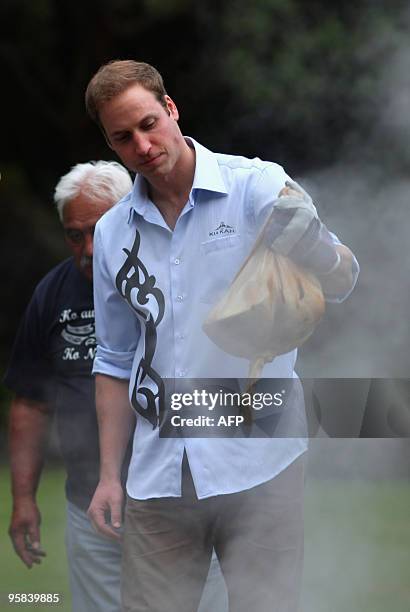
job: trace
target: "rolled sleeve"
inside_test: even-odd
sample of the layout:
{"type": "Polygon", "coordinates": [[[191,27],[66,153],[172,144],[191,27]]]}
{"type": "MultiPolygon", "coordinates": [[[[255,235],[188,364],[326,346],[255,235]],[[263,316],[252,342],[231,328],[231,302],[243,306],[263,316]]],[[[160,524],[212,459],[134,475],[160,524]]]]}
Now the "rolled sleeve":
{"type": "Polygon", "coordinates": [[[356,285],[360,271],[360,267],[358,262],[355,256],[353,254],[352,271],[352,282],[350,287],[345,293],[337,295],[332,295],[324,294],[325,301],[331,303],[341,303],[345,301],[349,297],[356,285]]]}
{"type": "Polygon", "coordinates": [[[103,240],[100,223],[97,223],[94,239],[93,272],[94,278],[94,295],[95,317],[97,349],[93,367],[93,374],[99,373],[123,379],[129,379],[131,375],[132,364],[140,336],[140,327],[137,317],[118,292],[115,283],[115,271],[110,269],[106,255],[109,251],[103,240]]]}
{"type": "Polygon", "coordinates": [[[112,351],[103,347],[98,344],[93,367],[93,374],[99,373],[122,379],[129,379],[131,374],[132,365],[135,352],[133,351],[126,352],[112,351]]]}
{"type": "MultiPolygon", "coordinates": [[[[350,287],[347,291],[342,294],[334,295],[324,294],[325,301],[331,303],[341,303],[345,301],[350,295],[355,287],[357,282],[360,270],[359,264],[356,258],[352,252],[353,257],[352,266],[352,282],[350,287]]],[[[336,234],[329,232],[335,246],[340,245],[345,246],[340,240],[336,234]]]]}

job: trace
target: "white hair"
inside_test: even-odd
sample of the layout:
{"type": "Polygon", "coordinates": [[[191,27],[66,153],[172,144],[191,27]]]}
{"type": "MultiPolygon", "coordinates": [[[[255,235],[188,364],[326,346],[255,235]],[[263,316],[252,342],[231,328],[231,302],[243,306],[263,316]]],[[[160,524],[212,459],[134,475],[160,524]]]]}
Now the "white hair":
{"type": "Polygon", "coordinates": [[[63,212],[65,204],[82,194],[92,198],[105,199],[110,203],[114,204],[129,192],[132,188],[132,180],[127,170],[120,164],[114,161],[103,161],[101,160],[84,163],[80,163],[72,167],[71,170],[60,179],[54,191],[54,199],[60,220],[63,221],[63,212]]]}

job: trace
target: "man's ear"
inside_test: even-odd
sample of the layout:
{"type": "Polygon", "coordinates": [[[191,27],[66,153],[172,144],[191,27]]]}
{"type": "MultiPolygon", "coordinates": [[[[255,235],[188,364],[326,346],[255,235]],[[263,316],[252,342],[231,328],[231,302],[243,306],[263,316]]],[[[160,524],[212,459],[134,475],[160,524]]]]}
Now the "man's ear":
{"type": "Polygon", "coordinates": [[[177,108],[173,100],[167,95],[165,95],[164,98],[169,115],[175,120],[177,121],[179,118],[179,113],[177,108]]]}

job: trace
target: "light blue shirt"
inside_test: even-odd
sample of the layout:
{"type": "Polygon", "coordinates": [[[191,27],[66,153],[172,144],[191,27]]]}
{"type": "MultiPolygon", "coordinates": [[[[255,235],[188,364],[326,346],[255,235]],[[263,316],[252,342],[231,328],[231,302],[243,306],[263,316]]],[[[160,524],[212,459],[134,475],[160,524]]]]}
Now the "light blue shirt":
{"type": "MultiPolygon", "coordinates": [[[[143,177],[137,176],[132,192],[104,215],[97,225],[94,240],[94,279],[97,350],[93,372],[130,380],[130,400],[147,418],[138,417],[127,484],[128,495],[136,499],[181,495],[181,465],[185,447],[198,498],[245,490],[267,481],[277,475],[307,449],[306,438],[244,439],[160,438],[157,425],[162,384],[165,379],[208,378],[247,378],[249,361],[229,355],[218,348],[203,332],[202,325],[211,307],[230,283],[251,249],[259,230],[279,192],[289,178],[280,165],[255,159],[213,153],[191,139],[186,139],[196,152],[195,176],[189,198],[173,230],[168,227],[159,211],[149,198],[143,177]]],[[[278,357],[264,367],[263,376],[267,378],[297,378],[294,369],[297,354],[295,350],[278,357]]],[[[296,419],[304,422],[303,401],[300,401],[296,419]]]]}

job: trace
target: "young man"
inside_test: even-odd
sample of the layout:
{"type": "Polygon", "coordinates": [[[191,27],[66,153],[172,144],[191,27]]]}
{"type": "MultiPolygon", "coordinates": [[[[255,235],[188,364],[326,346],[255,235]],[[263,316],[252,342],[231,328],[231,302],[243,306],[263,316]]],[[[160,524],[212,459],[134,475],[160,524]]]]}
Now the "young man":
{"type": "MultiPolygon", "coordinates": [[[[227,584],[231,612],[296,611],[300,586],[303,544],[302,511],[305,440],[300,438],[266,439],[218,439],[183,437],[159,437],[166,409],[165,386],[171,380],[246,378],[248,363],[223,353],[204,334],[201,327],[211,305],[232,279],[251,248],[261,226],[273,207],[276,211],[267,233],[271,247],[315,271],[328,298],[339,301],[349,294],[355,282],[357,264],[348,248],[340,244],[321,222],[307,193],[302,200],[287,200],[287,211],[275,200],[289,178],[277,164],[212,153],[190,138],[184,138],[178,126],[179,114],[176,105],[166,93],[160,74],[150,65],[132,61],[114,61],[102,67],[90,81],[86,94],[87,111],[101,128],[108,143],[128,168],[138,173],[132,192],[97,225],[95,242],[95,290],[97,353],[94,365],[101,450],[101,478],[88,513],[100,532],[114,538],[120,525],[123,496],[119,472],[134,420],[130,404],[138,415],[128,479],[122,581],[123,610],[135,611],[195,612],[214,547],[227,584]],[[229,226],[229,233],[217,230],[229,226]]],[[[294,378],[295,350],[266,365],[263,375],[268,378],[294,378]]]]}

